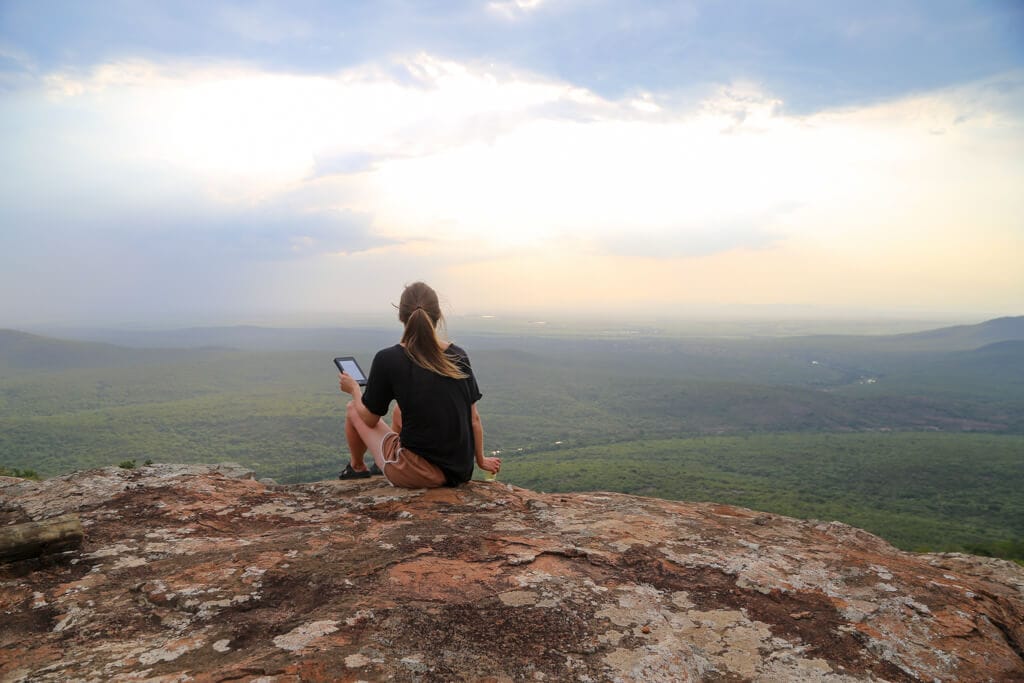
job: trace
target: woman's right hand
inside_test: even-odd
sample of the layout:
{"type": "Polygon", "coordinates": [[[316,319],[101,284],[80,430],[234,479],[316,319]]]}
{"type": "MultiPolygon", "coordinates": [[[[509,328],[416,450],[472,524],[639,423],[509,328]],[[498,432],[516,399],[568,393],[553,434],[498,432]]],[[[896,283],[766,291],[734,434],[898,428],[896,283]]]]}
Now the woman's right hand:
{"type": "Polygon", "coordinates": [[[339,387],[342,392],[355,396],[355,392],[359,390],[359,386],[355,379],[346,373],[341,371],[339,374],[339,387]]]}

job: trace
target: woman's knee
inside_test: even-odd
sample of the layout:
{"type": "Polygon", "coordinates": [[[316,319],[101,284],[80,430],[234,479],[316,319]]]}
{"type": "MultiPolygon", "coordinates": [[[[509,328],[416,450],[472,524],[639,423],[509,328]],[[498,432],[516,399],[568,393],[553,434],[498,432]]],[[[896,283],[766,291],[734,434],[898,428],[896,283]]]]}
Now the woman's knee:
{"type": "Polygon", "coordinates": [[[362,433],[366,427],[353,402],[350,402],[346,408],[345,418],[346,433],[362,438],[362,433]]]}
{"type": "Polygon", "coordinates": [[[376,425],[372,426],[368,425],[357,409],[355,400],[348,404],[346,411],[346,422],[359,436],[369,446],[375,434],[377,439],[379,439],[390,430],[386,423],[382,420],[378,420],[376,425]]]}

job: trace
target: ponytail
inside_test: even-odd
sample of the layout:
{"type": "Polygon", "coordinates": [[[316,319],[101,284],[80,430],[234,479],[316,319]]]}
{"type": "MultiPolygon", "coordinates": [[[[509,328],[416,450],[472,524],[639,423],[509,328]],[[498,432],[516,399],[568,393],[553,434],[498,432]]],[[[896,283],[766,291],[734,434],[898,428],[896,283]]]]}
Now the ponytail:
{"type": "Polygon", "coordinates": [[[445,353],[437,336],[436,328],[444,322],[437,296],[433,289],[420,281],[406,287],[403,292],[399,308],[399,320],[405,324],[402,340],[406,354],[416,365],[435,373],[455,379],[464,379],[469,376],[445,353]]]}

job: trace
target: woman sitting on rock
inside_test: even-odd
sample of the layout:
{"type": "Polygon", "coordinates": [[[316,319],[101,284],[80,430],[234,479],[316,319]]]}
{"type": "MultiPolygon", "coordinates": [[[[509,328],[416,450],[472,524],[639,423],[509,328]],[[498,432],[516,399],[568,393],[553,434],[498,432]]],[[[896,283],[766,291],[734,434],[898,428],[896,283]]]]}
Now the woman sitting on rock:
{"type": "Polygon", "coordinates": [[[339,475],[341,479],[366,478],[372,473],[364,464],[364,454],[368,448],[378,468],[392,485],[407,488],[454,486],[470,480],[475,463],[485,470],[497,474],[501,465],[500,458],[484,457],[482,424],[475,404],[481,395],[466,352],[455,344],[442,342],[437,335],[437,326],[443,322],[437,295],[426,283],[418,282],[405,287],[401,297],[398,317],[405,327],[400,343],[380,351],[374,357],[365,389],[361,389],[355,379],[343,371],[339,376],[339,388],[354,399],[347,405],[345,431],[352,460],[339,475]],[[381,419],[387,412],[393,399],[397,402],[391,428],[381,419]]]}

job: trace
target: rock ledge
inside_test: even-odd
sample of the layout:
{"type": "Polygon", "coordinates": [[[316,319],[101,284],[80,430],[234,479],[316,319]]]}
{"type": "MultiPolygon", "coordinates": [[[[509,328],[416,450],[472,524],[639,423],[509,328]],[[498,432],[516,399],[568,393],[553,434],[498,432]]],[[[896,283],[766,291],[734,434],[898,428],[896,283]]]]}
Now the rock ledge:
{"type": "Polygon", "coordinates": [[[0,483],[0,525],[78,512],[86,529],[83,548],[60,558],[0,565],[0,681],[333,681],[337,680],[824,681],[1024,681],[1024,570],[1011,563],[962,555],[916,555],[899,551],[875,536],[843,524],[804,521],[716,504],[671,502],[614,494],[540,494],[503,484],[475,482],[456,489],[409,491],[390,488],[379,479],[280,486],[255,481],[241,467],[159,465],[130,470],[106,468],[39,482],[6,479],[0,483]]]}

